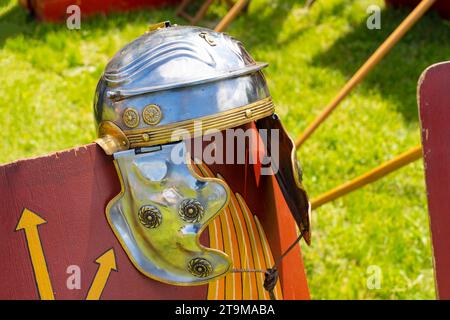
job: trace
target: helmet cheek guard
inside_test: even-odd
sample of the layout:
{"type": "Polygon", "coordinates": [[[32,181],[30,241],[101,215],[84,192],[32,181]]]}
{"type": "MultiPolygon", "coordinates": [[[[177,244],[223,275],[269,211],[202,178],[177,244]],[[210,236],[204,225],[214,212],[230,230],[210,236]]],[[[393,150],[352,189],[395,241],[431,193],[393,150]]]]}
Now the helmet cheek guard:
{"type": "MultiPolygon", "coordinates": [[[[296,171],[295,148],[278,120],[274,119],[274,106],[262,70],[267,64],[255,62],[239,42],[227,35],[199,27],[170,27],[170,23],[164,23],[130,43],[117,53],[108,64],[98,84],[94,104],[94,111],[98,129],[98,143],[108,155],[112,155],[123,190],[107,205],[106,216],[111,227],[134,266],[146,276],[162,282],[178,285],[194,285],[203,284],[224,275],[232,269],[232,260],[224,253],[201,245],[199,239],[201,232],[226,206],[230,197],[230,189],[224,181],[214,178],[202,178],[195,173],[190,164],[191,156],[186,141],[213,131],[219,132],[254,122],[261,128],[281,130],[280,163],[276,171],[276,177],[305,239],[309,244],[309,202],[301,184],[301,177],[296,171]]],[[[268,153],[276,152],[267,148],[268,153]]]]}
{"type": "Polygon", "coordinates": [[[203,230],[229,202],[229,188],[221,180],[211,178],[207,179],[197,176],[184,161],[172,161],[176,157],[185,157],[184,142],[165,145],[144,152],[133,149],[116,153],[114,155],[117,170],[121,178],[122,192],[107,205],[107,217],[109,222],[134,265],[145,275],[170,284],[182,285],[203,284],[226,273],[231,267],[230,258],[222,252],[204,247],[198,242],[198,236],[203,230]]]}

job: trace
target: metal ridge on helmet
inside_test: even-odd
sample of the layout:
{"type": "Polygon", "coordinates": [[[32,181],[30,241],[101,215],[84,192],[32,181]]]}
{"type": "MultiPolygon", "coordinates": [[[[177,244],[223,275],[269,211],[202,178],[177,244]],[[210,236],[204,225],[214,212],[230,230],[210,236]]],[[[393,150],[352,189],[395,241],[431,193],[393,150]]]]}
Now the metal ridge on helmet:
{"type": "Polygon", "coordinates": [[[222,130],[238,126],[273,114],[274,108],[265,79],[261,71],[268,64],[256,62],[243,47],[241,43],[228,35],[203,28],[186,26],[172,26],[166,22],[165,27],[146,33],[130,43],[118,52],[108,64],[97,87],[94,106],[95,118],[99,128],[99,137],[97,141],[108,154],[131,148],[150,146],[172,142],[183,138],[172,135],[178,129],[183,129],[195,136],[201,135],[205,130],[212,129],[222,130]],[[195,130],[194,123],[201,121],[201,132],[195,130]]]}

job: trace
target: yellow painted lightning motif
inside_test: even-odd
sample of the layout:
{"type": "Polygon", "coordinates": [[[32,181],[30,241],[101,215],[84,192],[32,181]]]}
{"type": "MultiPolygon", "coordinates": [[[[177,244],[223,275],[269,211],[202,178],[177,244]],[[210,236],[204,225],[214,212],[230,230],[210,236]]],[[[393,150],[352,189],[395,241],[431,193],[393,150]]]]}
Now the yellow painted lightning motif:
{"type": "Polygon", "coordinates": [[[23,230],[25,231],[26,240],[31,260],[40,297],[43,300],[54,300],[54,294],[48,271],[47,266],[42,247],[38,229],[38,226],[47,222],[38,215],[25,208],[22,213],[21,217],[16,228],[16,231],[23,230]]]}
{"type": "MultiPolygon", "coordinates": [[[[41,300],[54,300],[55,298],[40,238],[39,233],[38,226],[47,223],[42,217],[26,208],[25,207],[16,227],[16,231],[24,230],[30,256],[39,293],[41,300]]],[[[114,251],[112,248],[103,254],[94,262],[100,265],[87,295],[87,300],[99,300],[108,280],[111,270],[117,271],[116,261],[114,251]]]]}
{"type": "Polygon", "coordinates": [[[99,300],[103,291],[105,287],[110,274],[112,270],[117,271],[117,269],[114,251],[112,248],[105,253],[99,257],[96,261],[99,265],[97,272],[87,295],[86,300],[99,300]]]}

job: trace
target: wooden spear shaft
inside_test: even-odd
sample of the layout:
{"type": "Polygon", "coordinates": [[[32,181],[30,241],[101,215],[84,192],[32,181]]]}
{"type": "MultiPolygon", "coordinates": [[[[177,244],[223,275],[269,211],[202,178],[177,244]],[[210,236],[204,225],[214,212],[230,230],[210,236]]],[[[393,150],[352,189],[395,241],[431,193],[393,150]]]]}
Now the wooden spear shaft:
{"type": "Polygon", "coordinates": [[[352,90],[355,86],[359,84],[365,77],[384,57],[392,48],[411,28],[427,11],[437,0],[422,0],[421,2],[396,29],[375,52],[363,65],[345,85],[338,94],[306,129],[298,138],[295,143],[297,149],[300,147],[331,113],[352,90]]]}
{"type": "Polygon", "coordinates": [[[218,32],[223,32],[229,25],[239,14],[245,7],[249,1],[250,0],[238,0],[236,3],[219,23],[215,28],[214,30],[218,32]]]}
{"type": "Polygon", "coordinates": [[[350,181],[319,196],[311,201],[311,208],[315,209],[326,203],[330,202],[366,185],[380,179],[388,174],[421,158],[422,156],[422,147],[419,145],[391,160],[386,162],[372,170],[350,181]]]}

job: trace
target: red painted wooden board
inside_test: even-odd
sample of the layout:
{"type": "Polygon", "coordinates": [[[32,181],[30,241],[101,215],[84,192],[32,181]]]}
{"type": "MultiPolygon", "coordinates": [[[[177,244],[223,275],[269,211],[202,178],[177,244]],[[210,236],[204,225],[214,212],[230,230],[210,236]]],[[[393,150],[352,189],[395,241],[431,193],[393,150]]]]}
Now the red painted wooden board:
{"type": "Polygon", "coordinates": [[[157,7],[167,5],[173,5],[179,2],[181,0],[18,0],[27,9],[35,14],[38,19],[45,21],[52,21],[54,22],[67,20],[67,8],[72,5],[77,5],[80,7],[82,17],[101,13],[106,14],[110,12],[116,12],[127,11],[137,9],[157,7]]]}
{"type": "Polygon", "coordinates": [[[418,92],[423,150],[424,156],[428,203],[430,219],[438,295],[440,299],[450,299],[450,141],[450,61],[439,64],[433,65],[424,72],[419,82],[418,92]]]}
{"type": "Polygon", "coordinates": [[[93,144],[84,147],[54,154],[49,156],[20,161],[0,167],[0,299],[39,299],[32,266],[28,252],[26,238],[24,232],[15,230],[23,209],[27,208],[41,216],[48,223],[38,226],[40,236],[56,299],[84,299],[98,269],[95,260],[109,249],[114,248],[118,270],[111,273],[101,299],[206,299],[206,286],[188,287],[177,287],[163,284],[146,278],[134,268],[110,229],[105,217],[105,206],[121,189],[111,157],[106,157],[100,148],[93,144]],[[78,265],[81,270],[81,290],[68,290],[66,283],[69,276],[66,272],[69,265],[78,265]]]}
{"type": "MultiPolygon", "coordinates": [[[[447,19],[450,19],[450,1],[448,0],[437,0],[437,2],[433,5],[433,9],[438,11],[441,16],[447,19]]],[[[386,0],[386,3],[395,7],[399,6],[403,6],[414,7],[418,5],[421,1],[422,0],[386,0]]]]}
{"type": "MultiPolygon", "coordinates": [[[[95,144],[69,150],[42,157],[15,162],[0,167],[0,299],[40,299],[24,230],[15,231],[23,210],[27,208],[48,222],[37,226],[54,293],[55,299],[85,299],[99,267],[95,260],[112,247],[116,257],[118,271],[111,272],[102,295],[101,299],[207,299],[207,286],[180,287],[163,284],[143,276],[131,263],[113,233],[106,219],[105,206],[120,190],[120,184],[112,160],[95,144]],[[68,277],[67,268],[72,265],[80,266],[81,273],[81,290],[69,290],[66,284],[68,277]]],[[[244,165],[229,166],[216,164],[212,169],[224,176],[233,192],[239,192],[244,196],[251,211],[258,214],[267,236],[275,259],[283,252],[297,236],[293,219],[274,177],[269,175],[256,180],[252,171],[244,165]],[[242,183],[243,176],[246,182],[242,183]]],[[[285,299],[309,299],[309,294],[300,249],[298,245],[282,262],[280,270],[281,285],[285,299]]],[[[200,239],[207,246],[209,240],[206,230],[200,239]]]]}

